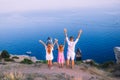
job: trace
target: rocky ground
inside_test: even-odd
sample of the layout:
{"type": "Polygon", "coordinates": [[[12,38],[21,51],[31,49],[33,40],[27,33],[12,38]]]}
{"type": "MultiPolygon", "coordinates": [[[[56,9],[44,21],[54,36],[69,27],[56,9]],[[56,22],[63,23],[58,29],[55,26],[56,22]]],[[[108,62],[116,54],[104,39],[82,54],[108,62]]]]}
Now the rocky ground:
{"type": "Polygon", "coordinates": [[[11,62],[10,63],[4,64],[0,64],[0,80],[119,80],[119,78],[117,78],[111,77],[110,73],[104,71],[94,67],[84,64],[75,65],[74,69],[68,68],[67,69],[64,65],[64,68],[59,68],[57,63],[55,63],[54,62],[53,67],[52,69],[48,69],[47,64],[40,63],[28,65],[29,64],[23,64],[11,62]],[[10,79],[5,79],[5,78],[9,78],[10,79]]]}

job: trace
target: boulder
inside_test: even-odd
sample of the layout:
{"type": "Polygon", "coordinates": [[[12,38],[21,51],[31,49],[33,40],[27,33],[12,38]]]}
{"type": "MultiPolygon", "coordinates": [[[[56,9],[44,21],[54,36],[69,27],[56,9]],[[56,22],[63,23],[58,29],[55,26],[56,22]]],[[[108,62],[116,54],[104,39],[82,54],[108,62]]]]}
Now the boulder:
{"type": "Polygon", "coordinates": [[[120,47],[115,47],[114,50],[116,61],[117,64],[120,64],[120,47]]]}
{"type": "Polygon", "coordinates": [[[88,64],[93,65],[94,61],[91,59],[86,59],[88,60],[83,60],[83,64],[84,63],[88,64]]]}
{"type": "Polygon", "coordinates": [[[20,62],[26,58],[32,60],[34,62],[38,61],[36,57],[34,56],[31,57],[27,55],[11,55],[11,58],[15,56],[19,57],[19,59],[15,59],[14,58],[15,62],[20,62]]]}
{"type": "Polygon", "coordinates": [[[39,60],[34,56],[30,58],[32,59],[31,60],[35,63],[35,62],[39,60]]]}

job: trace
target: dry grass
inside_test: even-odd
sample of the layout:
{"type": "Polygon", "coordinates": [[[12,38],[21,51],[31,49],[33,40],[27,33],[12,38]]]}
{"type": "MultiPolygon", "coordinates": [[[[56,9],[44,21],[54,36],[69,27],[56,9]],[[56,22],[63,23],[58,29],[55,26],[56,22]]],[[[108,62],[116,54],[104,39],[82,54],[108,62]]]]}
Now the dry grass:
{"type": "Polygon", "coordinates": [[[25,75],[20,72],[3,72],[5,73],[1,73],[0,76],[0,80],[25,80],[26,76],[25,78],[25,75]]]}
{"type": "Polygon", "coordinates": [[[107,73],[106,72],[99,69],[95,67],[88,66],[83,64],[79,65],[75,65],[75,68],[74,69],[70,69],[65,67],[63,69],[59,68],[58,68],[57,64],[54,64],[53,69],[51,70],[49,70],[46,64],[41,64],[36,66],[33,64],[34,65],[30,65],[15,63],[9,63],[5,65],[0,65],[0,80],[117,80],[115,79],[111,79],[110,76],[106,76],[109,74],[107,73]]]}
{"type": "Polygon", "coordinates": [[[90,68],[87,70],[91,73],[90,74],[94,75],[98,75],[98,76],[102,78],[98,80],[113,80],[111,77],[107,76],[108,73],[98,69],[94,67],[90,68]]]}

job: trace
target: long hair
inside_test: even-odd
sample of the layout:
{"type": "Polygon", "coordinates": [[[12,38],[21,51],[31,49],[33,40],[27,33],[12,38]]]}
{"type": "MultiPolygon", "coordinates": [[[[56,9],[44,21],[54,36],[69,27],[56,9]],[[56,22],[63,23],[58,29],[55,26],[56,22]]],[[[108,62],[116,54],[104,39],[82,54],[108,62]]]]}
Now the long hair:
{"type": "Polygon", "coordinates": [[[59,45],[59,51],[62,52],[64,51],[64,46],[63,45],[59,45]]]}
{"type": "Polygon", "coordinates": [[[47,50],[48,54],[50,54],[52,50],[52,45],[50,44],[47,45],[47,50]]]}

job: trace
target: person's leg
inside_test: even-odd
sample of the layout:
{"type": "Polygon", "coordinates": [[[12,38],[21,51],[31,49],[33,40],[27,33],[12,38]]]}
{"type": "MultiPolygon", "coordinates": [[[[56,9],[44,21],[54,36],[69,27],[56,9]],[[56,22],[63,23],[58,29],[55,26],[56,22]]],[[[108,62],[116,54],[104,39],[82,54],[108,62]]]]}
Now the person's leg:
{"type": "Polygon", "coordinates": [[[64,67],[64,63],[62,63],[61,65],[62,69],[64,67]]]}
{"type": "Polygon", "coordinates": [[[72,61],[72,68],[74,68],[74,65],[75,53],[72,53],[71,59],[72,61]]]}
{"type": "Polygon", "coordinates": [[[64,57],[62,57],[61,62],[61,68],[63,68],[64,64],[64,57]]]}
{"type": "Polygon", "coordinates": [[[61,66],[61,61],[59,57],[58,59],[59,69],[61,66]]]}
{"type": "Polygon", "coordinates": [[[60,57],[58,61],[59,65],[59,69],[61,66],[60,57]]]}
{"type": "Polygon", "coordinates": [[[60,69],[61,65],[59,62],[59,67],[60,69]]]}
{"type": "Polygon", "coordinates": [[[69,67],[70,61],[70,55],[71,54],[67,53],[67,60],[66,64],[67,62],[67,67],[69,67]]]}
{"type": "Polygon", "coordinates": [[[50,69],[52,66],[52,60],[50,60],[50,69]]]}
{"type": "Polygon", "coordinates": [[[74,68],[74,60],[72,60],[72,68],[74,68]]]}
{"type": "Polygon", "coordinates": [[[48,67],[50,67],[50,62],[51,61],[47,60],[48,67]]]}
{"type": "Polygon", "coordinates": [[[69,61],[71,60],[67,59],[67,67],[69,67],[69,61]]]}

